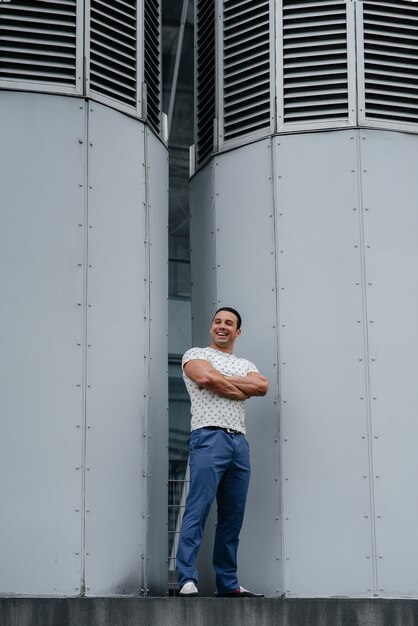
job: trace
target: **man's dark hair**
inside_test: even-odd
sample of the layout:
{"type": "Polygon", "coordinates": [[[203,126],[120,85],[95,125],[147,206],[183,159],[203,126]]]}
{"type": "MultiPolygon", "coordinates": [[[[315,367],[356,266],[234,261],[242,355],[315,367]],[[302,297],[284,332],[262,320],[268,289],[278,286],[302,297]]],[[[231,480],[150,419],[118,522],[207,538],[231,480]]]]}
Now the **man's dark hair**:
{"type": "Polygon", "coordinates": [[[239,313],[236,309],[229,307],[221,307],[216,311],[213,319],[215,318],[217,314],[221,311],[225,311],[229,312],[233,314],[237,317],[237,329],[240,329],[242,321],[241,317],[239,313]]]}

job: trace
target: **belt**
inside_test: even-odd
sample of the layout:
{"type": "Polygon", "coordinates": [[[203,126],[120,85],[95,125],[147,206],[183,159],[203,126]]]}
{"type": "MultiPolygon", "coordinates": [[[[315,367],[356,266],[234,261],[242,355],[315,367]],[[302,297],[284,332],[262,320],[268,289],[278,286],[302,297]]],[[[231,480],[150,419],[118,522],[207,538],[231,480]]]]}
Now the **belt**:
{"type": "Polygon", "coordinates": [[[221,430],[229,434],[234,434],[238,435],[239,434],[244,434],[240,431],[224,427],[216,426],[207,426],[206,429],[211,430],[221,430]]]}

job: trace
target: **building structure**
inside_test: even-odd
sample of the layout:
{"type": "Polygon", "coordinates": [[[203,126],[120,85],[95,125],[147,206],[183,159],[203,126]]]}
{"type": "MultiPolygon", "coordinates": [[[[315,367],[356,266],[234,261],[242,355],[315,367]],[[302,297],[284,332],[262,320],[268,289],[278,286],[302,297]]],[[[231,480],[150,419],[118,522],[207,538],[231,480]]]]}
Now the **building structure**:
{"type": "Polygon", "coordinates": [[[418,158],[418,5],[408,0],[271,0],[209,2],[196,0],[196,110],[191,189],[192,302],[194,343],[204,343],[212,311],[220,304],[232,303],[243,313],[244,325],[237,351],[255,361],[272,382],[268,397],[249,404],[248,431],[252,446],[253,476],[240,550],[240,569],[247,585],[271,595],[294,597],[417,597],[417,545],[414,524],[418,506],[413,494],[418,467],[413,443],[418,400],[416,385],[418,337],[415,324],[418,308],[415,286],[418,261],[416,238],[418,227],[416,162],[418,158]]]}
{"type": "Polygon", "coordinates": [[[161,10],[159,0],[61,0],[30,2],[16,0],[0,4],[0,167],[2,326],[0,415],[2,422],[1,452],[0,593],[41,596],[164,594],[167,586],[166,494],[167,458],[167,390],[165,386],[167,366],[167,249],[168,165],[161,88],[161,10]]]}
{"type": "MultiPolygon", "coordinates": [[[[272,381],[269,396],[249,404],[248,429],[252,447],[253,478],[240,552],[243,582],[273,597],[416,597],[415,478],[416,349],[417,185],[415,171],[418,147],[417,54],[418,6],[409,0],[196,0],[195,138],[191,161],[193,343],[205,345],[212,311],[221,303],[235,306],[243,312],[244,328],[236,350],[254,360],[272,381]]],[[[161,8],[158,0],[68,0],[29,2],[13,0],[0,3],[1,214],[6,225],[1,234],[3,308],[1,498],[6,505],[1,519],[2,555],[0,581],[2,595],[85,596],[165,595],[167,588],[167,394],[166,390],[168,350],[171,403],[171,486],[184,484],[187,414],[178,358],[191,341],[188,265],[188,199],[172,193],[185,170],[185,145],[192,142],[189,130],[191,8],[189,2],[166,3],[164,50],[161,43],[161,8]],[[166,313],[167,139],[172,152],[170,232],[170,303],[166,313]],[[164,86],[161,81],[161,52],[170,68],[164,86]]],[[[202,590],[210,596],[214,590],[208,547],[201,554],[202,590]]],[[[178,489],[169,531],[175,535],[184,488],[178,489]]]]}

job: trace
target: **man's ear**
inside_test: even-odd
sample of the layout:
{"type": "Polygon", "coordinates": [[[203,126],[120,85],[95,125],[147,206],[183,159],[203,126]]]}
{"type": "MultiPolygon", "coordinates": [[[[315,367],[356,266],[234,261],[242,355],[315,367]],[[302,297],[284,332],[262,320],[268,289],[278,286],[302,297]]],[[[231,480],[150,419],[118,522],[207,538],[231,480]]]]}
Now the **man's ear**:
{"type": "Polygon", "coordinates": [[[238,329],[236,334],[238,337],[241,333],[241,329],[238,329]]]}

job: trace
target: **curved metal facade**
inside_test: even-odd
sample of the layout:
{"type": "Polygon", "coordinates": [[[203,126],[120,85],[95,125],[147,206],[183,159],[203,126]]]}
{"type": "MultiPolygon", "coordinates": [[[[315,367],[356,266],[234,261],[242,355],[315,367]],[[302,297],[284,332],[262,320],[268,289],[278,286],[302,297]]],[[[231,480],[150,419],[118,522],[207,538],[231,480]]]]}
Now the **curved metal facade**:
{"type": "Polygon", "coordinates": [[[418,129],[416,74],[418,59],[415,45],[418,31],[418,6],[408,0],[268,0],[246,1],[213,0],[205,3],[196,2],[196,55],[195,78],[197,91],[195,143],[195,166],[200,167],[211,154],[253,141],[277,132],[283,133],[357,126],[403,130],[416,133],[418,129]],[[214,71],[208,71],[209,60],[214,71]]]}
{"type": "Polygon", "coordinates": [[[167,265],[168,173],[167,150],[161,139],[161,33],[159,0],[41,1],[0,3],[0,165],[0,211],[4,227],[1,234],[2,344],[0,362],[3,384],[0,405],[2,424],[1,461],[1,534],[0,593],[24,595],[128,595],[165,594],[167,587],[167,498],[165,486],[167,478],[167,385],[162,384],[167,372],[167,265]]]}
{"type": "MultiPolygon", "coordinates": [[[[262,3],[218,2],[213,28],[217,54],[215,133],[211,152],[196,152],[198,170],[191,180],[192,303],[195,345],[205,345],[212,313],[219,304],[236,306],[243,316],[243,333],[236,345],[237,354],[251,358],[271,380],[268,396],[248,404],[248,430],[252,451],[253,478],[239,552],[239,575],[244,584],[271,595],[295,597],[417,597],[416,548],[414,522],[418,509],[413,493],[418,464],[412,443],[418,434],[414,418],[417,412],[416,366],[418,298],[416,293],[418,213],[417,209],[418,107],[416,81],[418,6],[406,0],[360,1],[279,1],[262,3]],[[270,123],[259,129],[257,114],[250,125],[255,95],[262,111],[265,54],[262,41],[270,46],[270,123]],[[245,76],[235,84],[244,97],[225,91],[234,58],[246,66],[245,76]],[[234,137],[226,138],[231,116],[235,115],[234,137]],[[271,30],[262,27],[268,11],[271,30]],[[255,53],[248,64],[250,46],[255,53]],[[231,38],[231,24],[237,37],[231,38]]],[[[208,554],[202,566],[208,591],[213,587],[208,554]]]]}
{"type": "Polygon", "coordinates": [[[0,46],[1,67],[0,72],[0,88],[84,95],[147,121],[157,133],[161,133],[161,0],[59,0],[40,0],[36,3],[23,1],[0,3],[0,27],[2,31],[0,46]]]}

